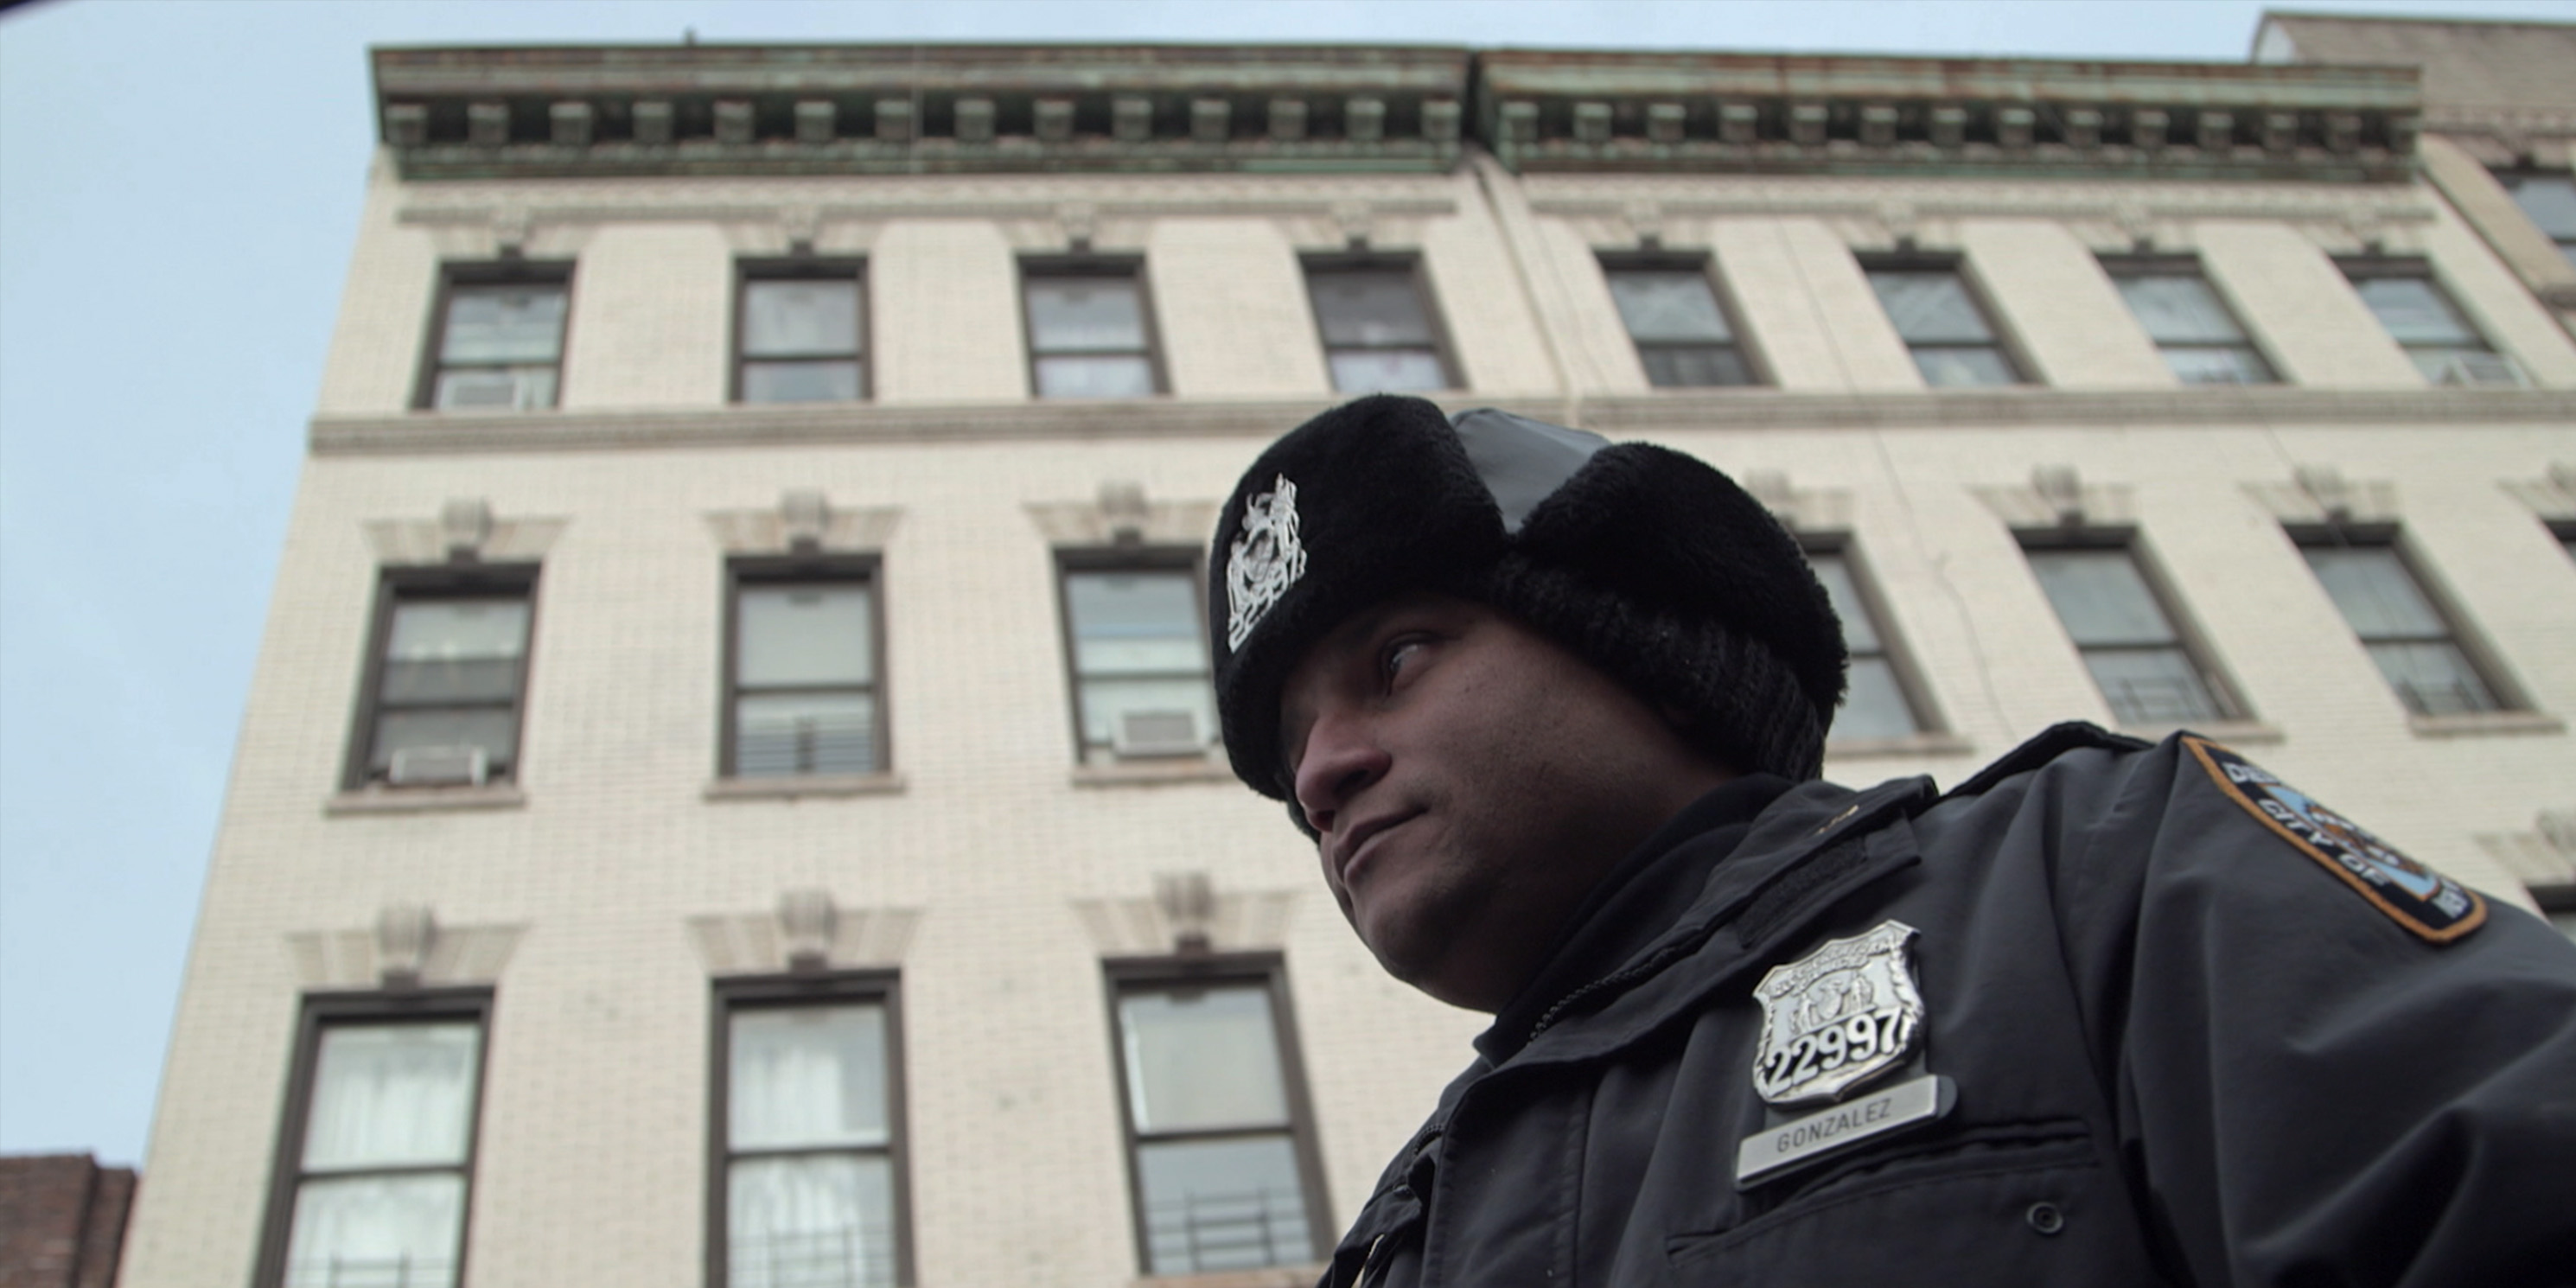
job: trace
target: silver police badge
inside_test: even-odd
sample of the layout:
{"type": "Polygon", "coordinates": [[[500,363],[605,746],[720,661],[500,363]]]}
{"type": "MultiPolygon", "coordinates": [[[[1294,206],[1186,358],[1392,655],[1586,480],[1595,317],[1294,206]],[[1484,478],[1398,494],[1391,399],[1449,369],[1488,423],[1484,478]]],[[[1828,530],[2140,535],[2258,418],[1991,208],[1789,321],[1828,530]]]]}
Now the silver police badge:
{"type": "Polygon", "coordinates": [[[1828,941],[1803,959],[1773,967],[1753,990],[1765,1007],[1763,1037],[1753,1070],[1753,1086],[1766,1102],[1782,1106],[1836,1099],[1906,1061],[1920,1043],[1925,1006],[1911,969],[1910,948],[1916,929],[1891,919],[1856,937],[1828,941]]]}
{"type": "Polygon", "coordinates": [[[1300,537],[1296,486],[1282,475],[1276,476],[1273,490],[1249,499],[1236,540],[1232,543],[1227,568],[1227,586],[1230,612],[1227,640],[1228,649],[1239,649],[1258,621],[1305,571],[1307,556],[1300,537]]]}

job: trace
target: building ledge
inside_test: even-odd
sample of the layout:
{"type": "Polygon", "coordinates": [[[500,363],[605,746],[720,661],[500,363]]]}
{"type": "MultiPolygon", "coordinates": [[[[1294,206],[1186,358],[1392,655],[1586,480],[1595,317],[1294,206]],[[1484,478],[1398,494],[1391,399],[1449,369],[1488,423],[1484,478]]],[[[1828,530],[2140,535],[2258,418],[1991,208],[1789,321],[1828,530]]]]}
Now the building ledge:
{"type": "MultiPolygon", "coordinates": [[[[573,409],[458,415],[427,411],[318,416],[310,423],[309,448],[317,455],[773,446],[825,444],[1240,437],[1265,441],[1344,399],[1319,393],[1311,398],[1204,398],[920,404],[734,405],[649,410],[573,409]]],[[[2192,429],[2241,424],[2438,425],[2448,430],[2486,425],[2576,422],[2576,390],[2537,388],[2321,389],[2271,386],[2069,391],[2043,387],[1865,393],[1738,389],[1583,395],[1579,427],[1616,437],[1727,429],[1855,430],[2173,425],[2192,429]]],[[[1437,399],[1450,409],[1487,405],[1552,419],[1564,415],[1562,398],[1550,393],[1449,391],[1437,399]]]]}
{"type": "Polygon", "coordinates": [[[1828,738],[1824,754],[1828,761],[1838,760],[1969,754],[1974,745],[1966,738],[1954,732],[1934,731],[1894,737],[1864,738],[1828,738]]]}
{"type": "Polygon", "coordinates": [[[1075,766],[1070,781],[1077,787],[1107,787],[1226,781],[1233,781],[1233,774],[1220,749],[1203,756],[1185,756],[1133,759],[1075,766]]]}
{"type": "Polygon", "coordinates": [[[329,817],[379,815],[439,811],[513,809],[525,807],[526,796],[513,782],[467,786],[394,788],[377,786],[337,793],[325,800],[322,812],[329,817]]]}
{"type": "Polygon", "coordinates": [[[901,794],[907,787],[902,775],[889,772],[874,774],[836,775],[794,775],[747,778],[721,778],[710,781],[703,790],[702,798],[708,802],[794,799],[808,797],[827,798],[901,794]]]}
{"type": "Polygon", "coordinates": [[[2503,735],[2561,734],[2567,726],[2561,718],[2544,712],[2528,711],[2493,711],[2447,715],[2409,715],[2409,725],[2416,737],[2445,738],[2503,735]]]}
{"type": "Polygon", "coordinates": [[[2286,740],[2286,733],[2279,727],[2262,721],[2233,720],[2173,723],[2167,722],[2117,725],[2117,732],[2152,742],[2160,742],[2173,734],[2188,732],[2231,747],[2280,744],[2286,740]]]}

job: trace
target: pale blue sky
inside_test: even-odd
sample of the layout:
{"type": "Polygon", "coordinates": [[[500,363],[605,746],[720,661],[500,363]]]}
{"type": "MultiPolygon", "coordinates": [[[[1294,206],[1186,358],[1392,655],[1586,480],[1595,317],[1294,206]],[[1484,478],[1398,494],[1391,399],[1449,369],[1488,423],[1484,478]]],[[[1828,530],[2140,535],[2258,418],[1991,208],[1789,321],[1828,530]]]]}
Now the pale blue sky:
{"type": "MultiPolygon", "coordinates": [[[[693,29],[703,41],[1317,41],[2244,60],[2264,6],[2256,0],[2009,0],[1903,3],[1868,0],[1278,0],[1270,3],[1149,0],[624,0],[363,0],[50,0],[0,13],[0,1151],[92,1151],[115,1163],[141,1162],[168,1029],[358,210],[373,137],[365,49],[371,44],[661,43],[693,29]]],[[[2576,20],[2576,0],[2332,0],[2319,10],[2576,20]]]]}

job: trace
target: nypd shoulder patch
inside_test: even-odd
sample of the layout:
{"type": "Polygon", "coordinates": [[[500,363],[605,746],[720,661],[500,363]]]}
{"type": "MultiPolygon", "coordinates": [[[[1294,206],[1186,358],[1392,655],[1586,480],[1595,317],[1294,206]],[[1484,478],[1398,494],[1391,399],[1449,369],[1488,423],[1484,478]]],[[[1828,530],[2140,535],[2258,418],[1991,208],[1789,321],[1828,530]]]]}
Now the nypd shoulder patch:
{"type": "Polygon", "coordinates": [[[2389,846],[2370,832],[2225,747],[2188,734],[2182,740],[2224,794],[2295,848],[2341,879],[2402,928],[2431,943],[2447,943],[2466,935],[2484,923],[2488,910],[2480,895],[2389,846]]]}

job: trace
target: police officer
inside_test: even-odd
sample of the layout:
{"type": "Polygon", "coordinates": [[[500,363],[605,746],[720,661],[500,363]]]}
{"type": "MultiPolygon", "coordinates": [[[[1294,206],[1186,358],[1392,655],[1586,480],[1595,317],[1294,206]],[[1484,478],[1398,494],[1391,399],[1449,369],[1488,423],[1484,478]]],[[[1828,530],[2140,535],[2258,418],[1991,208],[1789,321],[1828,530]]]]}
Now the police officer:
{"type": "Polygon", "coordinates": [[[1395,1158],[1334,1254],[1326,1285],[2531,1284],[2576,1282],[2576,950],[2536,918],[2491,905],[2222,746],[2185,733],[2155,746],[2079,724],[2055,727],[1944,795],[1919,778],[1857,792],[1818,780],[1824,737],[1843,690],[1846,654],[1828,598],[1779,524],[1722,474],[1689,457],[1484,409],[1449,419],[1424,400],[1381,395],[1328,411],[1265,450],[1226,503],[1211,553],[1211,630],[1225,743],[1236,773],[1318,842],[1326,886],[1387,971],[1440,1000],[1494,1014],[1470,1064],[1395,1158]]]}

